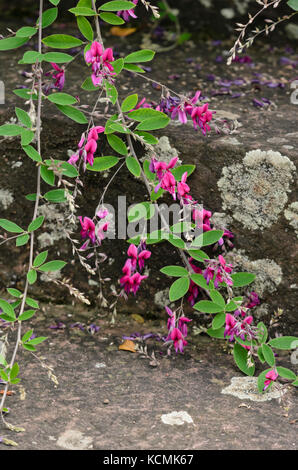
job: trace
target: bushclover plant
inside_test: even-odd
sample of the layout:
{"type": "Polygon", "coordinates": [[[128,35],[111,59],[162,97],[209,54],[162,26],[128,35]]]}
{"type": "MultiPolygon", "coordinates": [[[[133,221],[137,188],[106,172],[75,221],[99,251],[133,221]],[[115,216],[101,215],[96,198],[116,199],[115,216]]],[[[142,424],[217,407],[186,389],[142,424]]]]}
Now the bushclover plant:
{"type": "MultiPolygon", "coordinates": [[[[106,48],[101,33],[101,24],[120,25],[131,19],[136,22],[135,6],[143,6],[158,18],[158,9],[145,0],[134,1],[118,0],[106,2],[91,0],[81,0],[69,11],[75,16],[82,39],[66,34],[54,34],[43,38],[43,31],[57,19],[59,0],[39,1],[39,19],[35,26],[23,27],[0,42],[0,51],[13,50],[26,44],[38,33],[38,50],[26,51],[19,64],[30,64],[33,70],[25,75],[31,80],[31,87],[15,90],[15,94],[25,100],[25,109],[15,108],[19,123],[0,125],[0,135],[6,137],[19,137],[24,156],[32,159],[32,168],[36,168],[36,193],[25,196],[33,203],[32,220],[27,228],[23,228],[14,221],[0,219],[0,226],[4,232],[0,244],[15,241],[17,246],[29,253],[28,267],[23,290],[7,288],[10,299],[0,299],[0,319],[3,324],[10,325],[11,335],[17,335],[10,360],[0,355],[0,374],[4,388],[0,404],[0,411],[4,424],[11,429],[20,430],[5,421],[5,402],[9,386],[18,383],[19,364],[15,361],[20,347],[34,354],[38,344],[44,341],[46,337],[35,337],[33,329],[27,326],[31,318],[38,312],[39,303],[29,296],[30,288],[37,280],[39,274],[60,271],[67,263],[61,260],[49,260],[47,251],[38,251],[35,245],[35,234],[44,224],[44,216],[38,215],[40,203],[66,203],[69,211],[68,220],[74,229],[65,233],[72,246],[73,253],[90,275],[98,273],[101,306],[110,308],[115,314],[118,300],[136,294],[147,279],[145,268],[150,262],[152,247],[163,242],[169,243],[176,248],[182,265],[165,266],[160,271],[172,281],[169,290],[170,308],[166,305],[168,334],[162,339],[168,350],[182,353],[187,345],[188,326],[192,320],[184,314],[184,305],[186,301],[198,315],[209,314],[208,336],[230,342],[236,364],[242,372],[250,376],[254,375],[256,358],[264,365],[265,370],[259,375],[258,384],[260,393],[269,389],[280,376],[297,386],[298,382],[295,372],[276,364],[274,349],[295,349],[298,338],[287,336],[270,339],[264,322],[255,323],[252,311],[260,302],[254,291],[245,296],[236,295],[235,290],[249,285],[256,278],[254,274],[233,271],[233,266],[225,262],[225,253],[232,245],[233,234],[229,230],[215,227],[212,222],[212,213],[204,208],[192,197],[188,179],[196,165],[184,165],[175,157],[166,162],[156,157],[147,158],[141,163],[135,148],[135,141],[154,154],[154,146],[159,142],[151,132],[166,127],[171,120],[179,119],[182,124],[192,121],[195,132],[208,133],[214,124],[214,115],[198,91],[192,96],[181,96],[160,83],[161,94],[159,104],[150,103],[133,92],[120,102],[117,90],[118,77],[124,69],[150,81],[141,65],[153,59],[154,51],[146,49],[136,51],[115,60],[112,48],[106,48]],[[106,256],[102,250],[103,244],[108,243],[111,224],[110,212],[104,199],[111,183],[124,166],[129,170],[131,177],[142,180],[150,201],[141,201],[128,210],[128,223],[149,222],[157,216],[161,227],[148,233],[144,223],[140,234],[128,240],[127,258],[119,278],[119,290],[114,289],[115,300],[109,305],[102,288],[107,280],[101,273],[106,256]],[[42,105],[46,102],[84,128],[77,150],[68,160],[44,159],[41,151],[42,105]],[[88,119],[79,106],[76,98],[62,91],[67,83],[68,64],[81,55],[72,55],[60,51],[79,47],[85,61],[83,73],[87,76],[82,85],[83,90],[94,91],[95,101],[88,119]],[[86,171],[102,172],[112,168],[116,169],[104,188],[94,215],[87,214],[77,217],[77,197],[84,189],[82,179],[86,171]],[[157,201],[164,197],[173,198],[178,208],[178,220],[171,225],[157,201]],[[98,146],[105,138],[117,156],[96,156],[98,146]],[[41,194],[41,180],[53,187],[56,183],[56,188],[41,194]],[[77,220],[82,227],[77,240],[74,234],[77,220]]],[[[66,280],[56,280],[56,284],[68,287],[70,294],[88,305],[89,300],[66,280]]],[[[57,380],[49,367],[50,378],[57,380]]]]}

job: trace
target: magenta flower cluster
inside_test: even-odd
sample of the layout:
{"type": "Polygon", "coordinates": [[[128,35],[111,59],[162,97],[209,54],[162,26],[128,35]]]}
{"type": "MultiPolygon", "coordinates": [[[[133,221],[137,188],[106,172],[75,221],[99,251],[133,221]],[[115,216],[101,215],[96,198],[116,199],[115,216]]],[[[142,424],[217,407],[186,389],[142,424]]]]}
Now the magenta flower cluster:
{"type": "Polygon", "coordinates": [[[145,266],[145,261],[149,259],[151,255],[150,251],[146,249],[146,246],[144,242],[141,242],[137,248],[134,244],[131,244],[127,252],[129,258],[126,261],[122,271],[124,275],[120,280],[120,284],[124,289],[127,294],[132,293],[135,295],[139,288],[142,281],[148,277],[140,274],[143,270],[145,266]],[[137,271],[138,268],[140,272],[137,271]]]}
{"type": "Polygon", "coordinates": [[[80,157],[83,157],[85,166],[87,162],[92,166],[94,162],[94,155],[97,149],[98,134],[104,132],[105,128],[101,126],[97,126],[92,128],[89,132],[87,138],[87,142],[85,145],[86,136],[83,134],[77,148],[79,149],[76,153],[71,156],[68,162],[73,165],[77,162],[80,157]]]}
{"type": "Polygon", "coordinates": [[[80,249],[81,250],[85,250],[89,246],[90,242],[94,245],[100,245],[105,237],[105,232],[107,232],[109,225],[109,221],[105,220],[108,214],[107,210],[103,211],[99,211],[96,215],[100,220],[96,227],[92,219],[88,217],[84,217],[80,216],[79,219],[82,228],[80,233],[83,240],[86,240],[80,249]]]}
{"type": "Polygon", "coordinates": [[[168,334],[167,338],[164,340],[167,342],[171,342],[174,346],[176,353],[178,353],[178,349],[182,354],[184,351],[184,347],[188,344],[185,338],[187,337],[187,324],[192,320],[184,316],[180,316],[178,320],[176,320],[176,314],[170,308],[166,306],[165,308],[169,316],[167,324],[168,334]]]}
{"type": "Polygon", "coordinates": [[[114,75],[115,75],[113,66],[110,63],[114,61],[113,52],[111,48],[103,49],[102,45],[98,42],[94,41],[91,46],[90,50],[85,53],[85,59],[87,64],[92,65],[92,72],[91,78],[94,86],[98,86],[101,85],[104,79],[108,79],[114,75]]]}
{"type": "Polygon", "coordinates": [[[212,112],[208,108],[209,104],[205,103],[201,106],[197,106],[201,93],[200,91],[197,91],[195,95],[192,99],[186,101],[184,100],[182,101],[178,98],[170,96],[167,98],[163,99],[156,109],[168,114],[173,121],[177,117],[182,124],[186,124],[188,120],[189,115],[191,119],[195,130],[201,129],[203,135],[206,135],[207,131],[210,131],[209,123],[212,119],[212,112]]]}

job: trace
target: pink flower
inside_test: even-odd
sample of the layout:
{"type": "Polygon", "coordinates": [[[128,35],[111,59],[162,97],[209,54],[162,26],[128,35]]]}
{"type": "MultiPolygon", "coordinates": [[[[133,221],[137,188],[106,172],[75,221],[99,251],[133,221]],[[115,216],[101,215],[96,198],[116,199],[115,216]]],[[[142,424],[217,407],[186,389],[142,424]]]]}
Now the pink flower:
{"type": "Polygon", "coordinates": [[[171,333],[170,336],[170,338],[173,342],[176,353],[178,353],[178,348],[180,352],[183,353],[184,349],[184,346],[187,345],[187,341],[184,338],[182,333],[178,328],[174,328],[171,333]]]}
{"type": "Polygon", "coordinates": [[[187,172],[185,172],[182,177],[181,182],[178,182],[177,187],[177,191],[179,195],[183,198],[189,193],[190,189],[190,188],[186,183],[187,176],[187,172]]]}
{"type": "Polygon", "coordinates": [[[91,78],[94,86],[98,86],[102,84],[103,79],[108,78],[113,75],[115,75],[113,67],[110,63],[114,61],[113,52],[111,48],[103,49],[102,45],[96,41],[94,41],[91,46],[90,50],[85,53],[85,57],[86,63],[92,65],[92,74],[91,78]]]}
{"type": "Polygon", "coordinates": [[[122,271],[124,275],[120,280],[120,284],[124,289],[127,294],[132,293],[135,295],[139,288],[142,281],[148,277],[146,276],[142,276],[137,270],[137,265],[139,265],[139,269],[142,271],[145,265],[145,260],[150,258],[151,254],[150,250],[146,250],[146,244],[142,241],[138,247],[138,249],[133,243],[129,247],[127,253],[129,257],[126,261],[122,271]]]}
{"type": "MultiPolygon", "coordinates": [[[[95,244],[96,240],[95,229],[95,225],[93,221],[89,218],[88,217],[84,217],[84,218],[80,216],[79,218],[82,228],[81,232],[81,236],[83,240],[87,238],[94,244],[95,244]]],[[[84,248],[88,245],[84,244],[84,248]]]]}
{"type": "MultiPolygon", "coordinates": [[[[121,10],[117,12],[118,17],[119,16],[122,16],[125,21],[129,21],[130,17],[134,18],[138,18],[137,17],[134,12],[134,9],[129,9],[131,10],[121,10]]],[[[136,6],[139,0],[131,0],[136,6]]]]}
{"type": "Polygon", "coordinates": [[[182,334],[184,338],[187,336],[187,327],[186,323],[188,323],[192,321],[192,320],[186,317],[180,317],[178,323],[178,327],[182,334]]]}
{"type": "Polygon", "coordinates": [[[54,79],[56,80],[54,86],[56,88],[60,91],[64,88],[65,80],[65,72],[64,68],[59,67],[56,63],[51,63],[52,66],[57,73],[51,72],[54,79]]]}
{"type": "Polygon", "coordinates": [[[264,381],[264,386],[263,391],[264,391],[268,388],[270,384],[276,380],[278,376],[278,373],[273,370],[270,370],[265,376],[266,379],[268,379],[264,381]]]}

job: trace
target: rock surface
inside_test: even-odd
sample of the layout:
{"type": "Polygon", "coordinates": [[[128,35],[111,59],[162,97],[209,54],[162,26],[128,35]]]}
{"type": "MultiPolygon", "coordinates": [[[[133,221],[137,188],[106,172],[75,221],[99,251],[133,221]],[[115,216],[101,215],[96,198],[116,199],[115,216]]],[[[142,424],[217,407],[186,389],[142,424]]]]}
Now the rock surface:
{"type": "MultiPolygon", "coordinates": [[[[219,46],[209,42],[204,47],[187,45],[184,50],[178,48],[168,55],[158,54],[148,75],[156,81],[165,81],[169,87],[192,96],[197,89],[210,98],[210,108],[216,111],[216,123],[221,129],[220,135],[212,131],[206,138],[193,130],[192,125],[180,125],[174,121],[166,130],[155,132],[160,137],[168,136],[170,147],[176,149],[183,163],[197,164],[197,170],[189,178],[192,194],[207,209],[221,214],[228,223],[228,227],[235,235],[235,250],[243,250],[250,264],[263,260],[274,265],[280,274],[278,282],[271,278],[275,289],[263,289],[262,302],[267,305],[263,319],[267,321],[278,308],[284,309],[276,332],[294,333],[297,326],[296,306],[297,292],[295,262],[297,258],[295,230],[290,213],[297,198],[295,194],[294,164],[297,168],[297,106],[290,101],[290,82],[294,77],[295,69],[281,61],[285,54],[291,64],[297,57],[291,52],[276,48],[269,55],[267,46],[250,50],[254,65],[236,63],[227,69],[224,63],[217,60],[218,55],[232,44],[228,41],[219,46]],[[236,167],[246,172],[245,163],[251,152],[269,155],[280,154],[288,169],[284,173],[276,171],[273,179],[267,178],[265,173],[258,173],[261,179],[256,182],[258,217],[253,218],[253,204],[245,215],[245,203],[240,207],[241,217],[226,201],[228,192],[226,179],[224,192],[218,187],[228,169],[236,167]],[[264,96],[268,102],[262,107],[254,105],[264,96]],[[276,192],[276,186],[283,192],[283,199],[276,192]],[[269,200],[273,205],[266,206],[269,200]]],[[[33,205],[22,196],[35,191],[34,164],[20,152],[19,141],[11,139],[1,139],[2,157],[0,180],[1,189],[12,194],[16,202],[1,210],[1,216],[27,226],[33,205]]],[[[149,280],[144,283],[136,298],[130,298],[127,303],[119,303],[119,310],[131,313],[140,313],[146,317],[164,315],[161,299],[170,282],[158,270],[165,264],[175,264],[180,262],[174,247],[163,244],[155,247],[149,264],[149,280]]],[[[68,151],[76,149],[83,127],[73,123],[46,105],[43,117],[43,157],[67,159],[68,151]]],[[[19,250],[11,244],[0,248],[0,287],[21,287],[27,256],[25,249],[19,257],[19,250]]],[[[127,204],[147,200],[142,183],[125,170],[111,184],[105,201],[112,204],[130,188],[127,204]]],[[[6,106],[0,106],[0,124],[7,122],[13,115],[13,106],[23,103],[10,91],[23,83],[22,77],[15,74],[15,65],[22,53],[18,50],[16,58],[6,53],[6,106]]],[[[107,180],[106,175],[100,176],[88,173],[84,177],[84,188],[77,215],[89,216],[93,214],[107,180]]],[[[103,266],[106,274],[116,286],[125,260],[126,242],[122,240],[105,242],[103,248],[109,259],[103,266]]],[[[39,236],[39,249],[49,248],[50,257],[71,259],[71,248],[67,240],[60,237],[58,228],[53,238],[51,221],[39,236]]],[[[97,279],[86,273],[76,260],[75,268],[70,264],[64,271],[74,285],[94,302],[97,298],[98,289],[97,279]]],[[[120,79],[120,98],[125,96],[130,90],[157,102],[161,91],[131,74],[123,73],[120,79]]],[[[67,291],[52,284],[38,284],[33,293],[39,299],[61,302],[68,296],[67,291]]],[[[82,77],[82,65],[73,64],[67,72],[65,91],[77,96],[80,84],[88,75],[88,69],[82,77]]],[[[137,34],[121,45],[118,38],[108,38],[114,47],[129,52],[137,48],[139,38],[137,34]]],[[[230,196],[235,198],[242,187],[234,177],[231,181],[230,196]]],[[[81,92],[81,103],[92,107],[94,94],[81,92]]],[[[109,155],[112,151],[101,139],[99,155],[109,155]]],[[[264,163],[255,162],[255,168],[264,172],[264,163]]],[[[137,144],[138,155],[143,156],[145,151],[137,144]]],[[[110,289],[107,285],[105,294],[111,299],[110,289]]],[[[50,189],[43,183],[42,192],[50,189]]]]}

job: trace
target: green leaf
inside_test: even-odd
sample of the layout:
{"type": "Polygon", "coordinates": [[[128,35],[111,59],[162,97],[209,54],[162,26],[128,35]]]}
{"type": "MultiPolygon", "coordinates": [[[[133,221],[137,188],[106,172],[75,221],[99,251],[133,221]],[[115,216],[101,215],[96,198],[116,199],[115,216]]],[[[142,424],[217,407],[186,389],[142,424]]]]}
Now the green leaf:
{"type": "Polygon", "coordinates": [[[23,235],[22,235],[18,237],[17,237],[16,241],[16,245],[17,247],[22,246],[28,243],[30,237],[28,236],[30,235],[25,234],[23,235]]]}
{"type": "Polygon", "coordinates": [[[42,226],[44,220],[44,216],[40,216],[35,219],[35,220],[30,223],[27,230],[29,231],[27,232],[32,232],[36,230],[42,226]]]}
{"type": "Polygon", "coordinates": [[[30,38],[37,33],[37,28],[31,27],[21,27],[16,33],[16,37],[26,38],[30,38]]]}
{"type": "MultiPolygon", "coordinates": [[[[42,28],[45,28],[51,25],[57,19],[58,13],[58,9],[56,8],[52,8],[45,10],[42,15],[42,28]]],[[[37,25],[39,25],[39,21],[37,21],[37,25]]]]}
{"type": "Polygon", "coordinates": [[[19,372],[19,365],[16,363],[14,363],[10,371],[9,378],[10,376],[10,380],[15,379],[17,376],[19,372]]]}
{"type": "Polygon", "coordinates": [[[59,63],[65,63],[69,62],[73,60],[73,56],[70,55],[65,53],[57,52],[48,52],[43,55],[43,59],[44,61],[52,63],[53,62],[58,64],[59,63]]]}
{"type": "Polygon", "coordinates": [[[174,236],[176,235],[169,234],[168,239],[169,243],[170,243],[174,246],[181,249],[185,249],[185,244],[183,240],[178,236],[174,236]]]}
{"type": "Polygon", "coordinates": [[[202,262],[209,259],[209,257],[204,251],[200,250],[188,250],[189,255],[196,260],[202,262]]]}
{"type": "Polygon", "coordinates": [[[23,58],[17,63],[22,64],[33,64],[38,61],[42,61],[43,57],[43,55],[36,51],[26,51],[23,56],[23,58]]]}
{"type": "Polygon", "coordinates": [[[67,263],[63,261],[57,260],[53,261],[51,261],[46,263],[41,266],[38,267],[39,271],[47,272],[51,272],[61,270],[67,263]]]}
{"type": "Polygon", "coordinates": [[[51,3],[56,6],[59,4],[60,0],[49,0],[50,2],[51,3]]]}
{"type": "Polygon", "coordinates": [[[10,221],[6,219],[0,219],[0,227],[1,227],[6,231],[14,233],[23,233],[24,231],[23,229],[13,222],[10,221]]]}
{"type": "Polygon", "coordinates": [[[47,339],[48,339],[47,336],[39,336],[39,338],[29,339],[31,340],[27,341],[27,346],[29,345],[33,346],[32,345],[36,346],[36,345],[41,343],[47,339]]]}
{"type": "MultiPolygon", "coordinates": [[[[0,299],[0,309],[11,319],[8,321],[15,321],[16,319],[15,313],[13,308],[10,303],[3,299],[0,299]]],[[[1,315],[2,317],[2,314],[1,315]]]]}
{"type": "Polygon", "coordinates": [[[121,107],[122,112],[127,112],[133,109],[136,105],[138,101],[138,94],[134,94],[129,96],[122,102],[121,107]]]}
{"type": "Polygon", "coordinates": [[[178,277],[184,277],[189,275],[188,270],[180,266],[166,266],[159,270],[164,274],[165,274],[169,276],[178,277]]]}
{"type": "Polygon", "coordinates": [[[105,84],[107,97],[112,103],[113,104],[115,104],[117,100],[118,96],[118,94],[117,90],[115,86],[106,81],[105,80],[105,84]]]}
{"type": "Polygon", "coordinates": [[[36,267],[40,266],[42,264],[46,261],[48,255],[48,251],[44,251],[37,255],[35,259],[34,258],[33,266],[36,267]]]}
{"type": "Polygon", "coordinates": [[[238,309],[239,307],[232,299],[225,307],[225,311],[228,312],[234,311],[238,309]]]}
{"type": "Polygon", "coordinates": [[[188,177],[193,173],[196,168],[196,166],[194,165],[182,165],[178,167],[171,170],[170,170],[171,172],[174,176],[176,181],[181,181],[183,175],[186,171],[188,177]]]}
{"type": "Polygon", "coordinates": [[[136,177],[140,177],[141,173],[141,168],[139,162],[134,158],[129,156],[129,157],[126,158],[126,165],[129,171],[136,177]]]}
{"type": "Polygon", "coordinates": [[[83,83],[81,86],[81,88],[87,91],[98,91],[98,87],[95,87],[93,84],[91,77],[88,77],[83,83]]]}
{"type": "Polygon", "coordinates": [[[32,141],[33,140],[35,135],[33,131],[29,130],[23,130],[22,134],[21,135],[21,144],[24,148],[24,146],[28,146],[32,141]]]}
{"type": "Polygon", "coordinates": [[[135,120],[136,121],[142,122],[152,118],[160,118],[158,117],[164,118],[168,117],[165,113],[155,110],[148,108],[140,108],[129,113],[128,117],[135,120]]]}
{"type": "Polygon", "coordinates": [[[102,157],[98,157],[94,159],[93,167],[89,164],[87,164],[87,169],[91,171],[99,172],[100,171],[104,171],[109,169],[116,165],[119,161],[119,158],[114,156],[106,156],[102,157]]]}
{"type": "Polygon", "coordinates": [[[0,42],[0,51],[3,51],[15,49],[21,46],[26,43],[29,39],[28,37],[26,38],[17,37],[13,37],[11,38],[1,39],[0,42]]]}
{"type": "Polygon", "coordinates": [[[32,269],[28,272],[27,277],[27,279],[30,285],[34,284],[36,282],[37,278],[37,274],[35,270],[33,269],[32,269]]]}
{"type": "Polygon", "coordinates": [[[273,367],[275,364],[275,359],[274,354],[271,348],[266,344],[262,344],[262,352],[265,360],[268,364],[269,366],[273,367]]]}
{"type": "Polygon", "coordinates": [[[54,186],[55,182],[55,176],[53,171],[48,169],[47,166],[43,165],[42,165],[40,170],[41,178],[48,184],[52,186],[54,186]]]}
{"type": "Polygon", "coordinates": [[[113,134],[109,134],[107,137],[108,142],[111,147],[118,153],[122,155],[126,155],[129,153],[125,144],[120,138],[113,134]]]}
{"type": "MultiPolygon", "coordinates": [[[[234,355],[234,359],[239,369],[245,374],[249,376],[253,376],[254,375],[255,367],[254,365],[250,367],[249,368],[247,364],[248,356],[248,351],[239,344],[237,342],[234,346],[233,355],[234,355]]],[[[252,361],[254,359],[250,358],[251,362],[252,361]]]]}
{"type": "Polygon", "coordinates": [[[161,116],[158,116],[158,117],[147,119],[141,122],[136,128],[138,130],[146,130],[144,131],[151,130],[155,130],[165,128],[169,123],[170,122],[170,118],[161,116]]]}
{"type": "Polygon", "coordinates": [[[287,5],[295,11],[298,11],[298,0],[289,0],[287,3],[287,5]]]}
{"type": "Polygon", "coordinates": [[[171,302],[173,302],[181,298],[187,293],[189,289],[190,281],[188,277],[182,277],[178,279],[171,285],[169,293],[169,298],[171,302]]]}
{"type": "Polygon", "coordinates": [[[23,343],[24,350],[25,349],[31,351],[36,351],[36,349],[33,345],[25,343],[23,343]]]}
{"type": "Polygon", "coordinates": [[[92,27],[89,21],[83,16],[78,16],[77,19],[77,24],[80,31],[85,38],[90,41],[93,41],[94,35],[92,27]]]}
{"type": "Polygon", "coordinates": [[[224,309],[225,307],[225,301],[223,297],[217,290],[213,289],[209,291],[210,296],[213,302],[214,302],[219,305],[224,309]]]}
{"type": "Polygon", "coordinates": [[[296,374],[289,369],[284,367],[278,366],[276,369],[279,375],[284,378],[291,380],[296,380],[296,374]]]}
{"type": "Polygon", "coordinates": [[[43,39],[42,42],[47,46],[52,48],[61,49],[68,49],[77,47],[82,45],[83,43],[82,41],[77,38],[74,37],[69,35],[59,34],[54,34],[56,35],[51,35],[43,39]]]}
{"type": "Polygon", "coordinates": [[[16,136],[21,135],[24,130],[24,128],[20,126],[13,124],[6,124],[1,126],[0,127],[0,136],[16,136]]]}
{"type": "Polygon", "coordinates": [[[265,361],[265,360],[262,350],[262,346],[260,346],[257,351],[258,357],[261,363],[264,363],[265,361]]]}
{"type": "Polygon", "coordinates": [[[32,94],[31,91],[33,90],[27,89],[15,89],[17,90],[13,90],[13,93],[19,97],[23,99],[28,100],[32,97],[33,100],[37,100],[38,98],[38,96],[36,92],[34,90],[32,94]]]}
{"type": "Polygon", "coordinates": [[[32,329],[31,329],[27,331],[23,336],[21,341],[24,343],[32,336],[34,330],[32,329]]]}
{"type": "Polygon", "coordinates": [[[18,318],[19,321],[24,321],[29,319],[33,317],[36,312],[36,310],[28,310],[24,312],[23,311],[23,315],[22,313],[18,318]]]}
{"type": "Polygon", "coordinates": [[[216,330],[222,327],[225,323],[226,314],[225,312],[221,312],[217,314],[216,314],[212,322],[212,329],[216,330]]]}
{"type": "Polygon", "coordinates": [[[69,105],[77,103],[77,99],[74,97],[66,93],[62,93],[58,92],[56,93],[52,93],[51,95],[47,96],[47,99],[53,103],[61,105],[69,105]]]}
{"type": "Polygon", "coordinates": [[[2,369],[0,369],[0,375],[3,381],[4,380],[6,382],[10,381],[9,380],[9,378],[5,371],[2,369]]]}
{"type": "Polygon", "coordinates": [[[242,287],[250,284],[255,280],[256,276],[255,274],[243,272],[239,272],[241,273],[236,273],[231,275],[231,277],[233,281],[233,287],[242,287]]]}
{"type": "Polygon", "coordinates": [[[27,112],[21,109],[16,107],[15,110],[18,120],[23,124],[31,130],[32,124],[30,117],[27,112]]]}
{"type": "Polygon", "coordinates": [[[212,313],[210,314],[222,312],[223,308],[219,305],[213,302],[206,300],[202,300],[195,304],[193,308],[201,312],[206,313],[212,313]]]}
{"type": "Polygon", "coordinates": [[[138,73],[145,73],[145,70],[138,66],[134,64],[124,64],[123,69],[129,71],[129,72],[138,73]]]}
{"type": "Polygon", "coordinates": [[[288,350],[297,348],[298,344],[298,337],[292,336],[282,336],[284,337],[275,338],[271,340],[270,340],[268,344],[274,348],[284,350],[288,350]]]}
{"type": "Polygon", "coordinates": [[[224,339],[224,328],[219,328],[215,330],[216,329],[209,328],[211,329],[207,329],[207,334],[211,337],[220,339],[224,339]]]}
{"type": "Polygon", "coordinates": [[[152,60],[155,54],[155,52],[151,50],[147,49],[143,49],[138,51],[137,51],[130,54],[124,58],[124,60],[125,64],[130,63],[136,63],[143,62],[147,62],[152,60]]]}
{"type": "Polygon", "coordinates": [[[19,298],[23,295],[22,292],[17,289],[13,288],[7,288],[7,291],[11,296],[19,298]]]}
{"type": "Polygon", "coordinates": [[[96,12],[91,8],[85,7],[77,7],[69,9],[69,11],[77,16],[96,16],[96,12]]]}
{"type": "Polygon", "coordinates": [[[192,242],[191,247],[196,247],[201,248],[199,247],[211,245],[215,243],[221,238],[222,238],[224,232],[221,230],[211,230],[201,234],[192,242]]]}
{"type": "Polygon", "coordinates": [[[112,13],[101,13],[99,16],[102,20],[109,24],[116,25],[121,25],[125,23],[125,21],[120,17],[112,13]]]}
{"type": "Polygon", "coordinates": [[[99,7],[100,10],[107,11],[112,11],[127,10],[135,8],[136,5],[133,3],[128,1],[122,0],[115,0],[113,1],[112,1],[105,3],[99,7]]]}
{"type": "Polygon", "coordinates": [[[36,193],[31,193],[33,194],[26,195],[25,198],[30,201],[36,201],[36,195],[37,197],[36,193]]]}
{"type": "Polygon", "coordinates": [[[124,64],[124,59],[120,58],[116,60],[113,63],[114,73],[118,74],[117,75],[122,71],[124,64]]]}
{"type": "Polygon", "coordinates": [[[72,120],[80,124],[88,124],[88,121],[84,114],[78,109],[68,105],[64,105],[56,104],[57,108],[64,114],[72,120]]]}
{"type": "Polygon", "coordinates": [[[258,331],[258,339],[260,342],[261,343],[265,343],[267,339],[268,335],[268,331],[267,328],[263,322],[259,322],[257,325],[258,331]]]}
{"type": "MultiPolygon", "coordinates": [[[[158,144],[158,139],[157,139],[151,134],[147,132],[139,131],[134,131],[134,135],[135,134],[139,136],[143,137],[144,141],[149,144],[151,145],[155,145],[158,144]]],[[[144,166],[146,161],[147,163],[147,161],[146,159],[144,162],[144,166]]],[[[148,165],[149,167],[149,163],[148,161],[148,165]]]]}
{"type": "Polygon", "coordinates": [[[209,290],[210,288],[207,284],[206,280],[202,274],[196,273],[191,275],[191,280],[197,285],[203,288],[204,289],[209,290]]]}
{"type": "Polygon", "coordinates": [[[28,345],[37,345],[41,343],[47,339],[47,337],[39,337],[28,341],[27,344],[28,345]]]}
{"type": "Polygon", "coordinates": [[[33,299],[29,297],[26,297],[26,304],[35,309],[38,309],[39,307],[39,306],[38,302],[33,299]]]}
{"type": "Polygon", "coordinates": [[[22,147],[25,152],[29,157],[30,158],[34,161],[41,162],[42,160],[41,156],[40,155],[35,148],[30,145],[26,146],[24,146],[22,147]]]}
{"type": "Polygon", "coordinates": [[[59,189],[55,190],[52,190],[46,193],[44,196],[45,199],[50,202],[57,203],[66,202],[65,191],[64,189],[59,189]]]}

